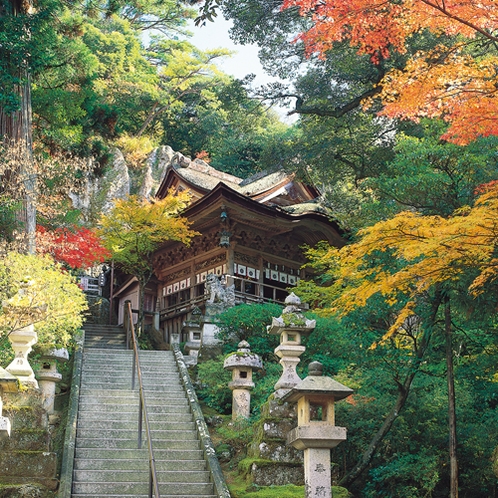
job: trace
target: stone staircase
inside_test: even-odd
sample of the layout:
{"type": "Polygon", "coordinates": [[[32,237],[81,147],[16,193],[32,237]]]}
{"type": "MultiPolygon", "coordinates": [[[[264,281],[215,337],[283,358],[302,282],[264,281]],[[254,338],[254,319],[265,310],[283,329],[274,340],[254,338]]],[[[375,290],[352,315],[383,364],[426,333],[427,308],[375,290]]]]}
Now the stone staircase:
{"type": "Polygon", "coordinates": [[[84,327],[85,333],[85,348],[121,349],[124,349],[126,340],[123,327],[117,326],[112,326],[86,323],[84,327]]]}
{"type": "MultiPolygon", "coordinates": [[[[71,497],[147,497],[149,487],[149,469],[147,445],[144,425],[142,449],[137,448],[138,433],[139,399],[138,389],[131,391],[132,351],[124,349],[124,341],[119,350],[116,338],[105,340],[102,332],[102,340],[107,342],[102,349],[96,346],[95,334],[90,334],[83,353],[72,489],[71,497]]],[[[173,353],[169,351],[139,351],[146,402],[152,434],[152,441],[161,497],[194,498],[217,496],[208,470],[186,394],[182,384],[173,353]]]]}

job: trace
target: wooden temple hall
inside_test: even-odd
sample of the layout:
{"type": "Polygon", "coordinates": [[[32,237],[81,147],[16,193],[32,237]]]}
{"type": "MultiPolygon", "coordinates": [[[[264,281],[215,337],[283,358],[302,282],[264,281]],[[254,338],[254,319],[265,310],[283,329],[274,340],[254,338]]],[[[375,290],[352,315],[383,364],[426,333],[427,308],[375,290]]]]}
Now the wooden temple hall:
{"type": "MultiPolygon", "coordinates": [[[[191,228],[202,234],[193,239],[189,248],[180,242],[168,241],[155,254],[155,278],[146,289],[146,310],[153,312],[159,312],[159,327],[165,342],[170,343],[173,334],[182,341],[187,339],[186,325],[191,319],[192,311],[204,313],[209,296],[206,292],[206,278],[211,273],[223,278],[227,286],[235,285],[235,302],[273,302],[282,303],[289,293],[289,289],[306,275],[301,267],[305,261],[302,249],[304,245],[312,246],[323,239],[336,246],[344,245],[337,223],[332,222],[317,200],[320,194],[314,187],[296,180],[293,175],[281,171],[257,174],[245,180],[219,171],[200,160],[191,161],[180,155],[168,165],[156,197],[163,198],[170,189],[191,190],[192,202],[183,214],[192,222],[191,228]]],[[[127,299],[135,300],[130,286],[117,297],[121,304],[127,299]]]]}

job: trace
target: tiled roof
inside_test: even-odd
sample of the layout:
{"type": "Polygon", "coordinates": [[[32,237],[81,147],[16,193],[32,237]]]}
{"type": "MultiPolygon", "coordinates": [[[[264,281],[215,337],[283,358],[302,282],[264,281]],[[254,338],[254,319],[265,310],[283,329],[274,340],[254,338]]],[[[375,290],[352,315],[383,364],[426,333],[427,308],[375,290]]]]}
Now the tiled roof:
{"type": "Polygon", "coordinates": [[[187,167],[175,166],[175,171],[183,178],[190,183],[206,190],[212,190],[221,181],[235,190],[240,192],[239,182],[243,181],[239,178],[229,174],[221,172],[213,168],[202,161],[192,161],[187,167]]]}
{"type": "Polygon", "coordinates": [[[256,178],[252,181],[245,180],[240,184],[241,188],[241,192],[246,195],[253,196],[259,193],[264,192],[268,190],[272,187],[278,184],[287,178],[289,178],[289,175],[283,171],[280,170],[263,176],[256,175],[256,178]]]}
{"type": "Polygon", "coordinates": [[[314,201],[310,201],[297,204],[294,204],[290,206],[278,206],[281,210],[291,214],[302,214],[315,212],[327,215],[331,215],[332,213],[328,208],[321,204],[319,199],[315,199],[314,201]]]}

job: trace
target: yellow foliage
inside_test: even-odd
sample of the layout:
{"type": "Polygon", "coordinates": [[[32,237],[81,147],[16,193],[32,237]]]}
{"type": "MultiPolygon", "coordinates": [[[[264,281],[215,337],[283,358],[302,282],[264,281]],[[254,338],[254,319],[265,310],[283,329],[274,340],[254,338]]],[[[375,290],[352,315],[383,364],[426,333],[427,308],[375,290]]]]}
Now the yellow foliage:
{"type": "Polygon", "coordinates": [[[145,135],[137,137],[124,134],[116,141],[116,145],[123,153],[126,160],[133,168],[138,169],[145,167],[145,162],[150,153],[158,146],[150,137],[145,135]]]}
{"type": "Polygon", "coordinates": [[[83,313],[87,308],[87,302],[83,293],[76,283],[74,278],[66,272],[47,255],[41,256],[28,255],[11,252],[3,256],[0,260],[0,334],[7,334],[14,330],[33,323],[38,334],[38,343],[43,347],[66,346],[73,335],[81,327],[83,320],[83,313]]]}
{"type": "Polygon", "coordinates": [[[416,299],[438,284],[455,281],[470,274],[476,275],[469,287],[469,294],[477,295],[483,291],[486,284],[498,278],[498,260],[495,255],[498,238],[498,185],[494,184],[480,196],[474,206],[458,212],[448,219],[437,216],[425,216],[412,212],[403,212],[392,218],[360,231],[360,241],[339,249],[322,245],[308,251],[311,266],[327,272],[333,281],[333,285],[323,290],[328,294],[330,307],[325,311],[344,315],[357,308],[364,307],[372,296],[380,293],[389,305],[395,305],[402,294],[408,300],[383,338],[384,341],[396,334],[407,319],[414,314],[414,306],[416,299]]]}
{"type": "Polygon", "coordinates": [[[133,196],[124,199],[116,200],[113,210],[108,214],[101,217],[98,231],[103,240],[103,245],[113,253],[113,259],[121,265],[129,274],[145,280],[152,274],[152,257],[155,250],[168,239],[181,241],[186,244],[190,243],[191,238],[199,234],[189,228],[190,222],[179,214],[186,208],[190,200],[190,195],[187,191],[176,193],[171,190],[164,199],[150,201],[133,196]]]}

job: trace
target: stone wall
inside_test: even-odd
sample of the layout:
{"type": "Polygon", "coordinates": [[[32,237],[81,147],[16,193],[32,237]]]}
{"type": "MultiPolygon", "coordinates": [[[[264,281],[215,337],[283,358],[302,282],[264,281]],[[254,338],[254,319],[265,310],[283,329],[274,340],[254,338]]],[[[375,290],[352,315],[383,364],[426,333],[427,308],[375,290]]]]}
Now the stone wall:
{"type": "Polygon", "coordinates": [[[11,422],[11,435],[0,440],[0,498],[6,497],[13,498],[21,497],[40,498],[48,498],[54,496],[53,491],[58,487],[57,470],[57,456],[52,447],[52,436],[48,421],[47,412],[43,409],[40,393],[33,391],[27,391],[19,393],[9,393],[3,395],[3,415],[9,418],[11,422]]]}
{"type": "Polygon", "coordinates": [[[254,442],[248,450],[248,457],[245,462],[251,481],[259,486],[282,485],[289,484],[304,485],[303,453],[286,444],[286,438],[288,431],[297,426],[297,417],[294,405],[271,399],[261,407],[261,416],[257,428],[254,442]]]}

